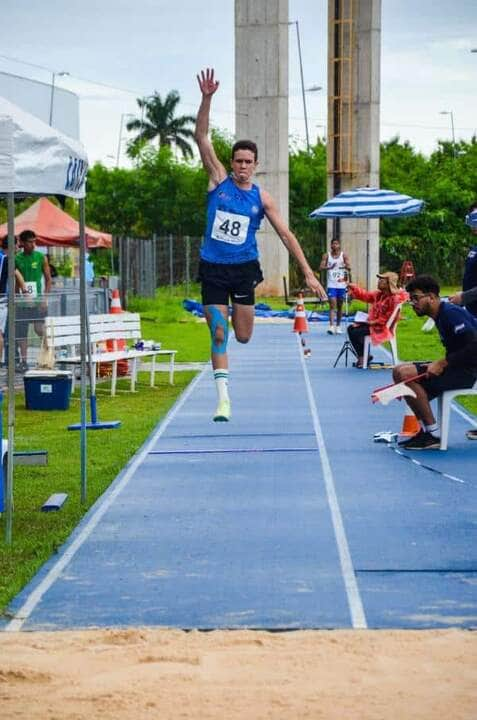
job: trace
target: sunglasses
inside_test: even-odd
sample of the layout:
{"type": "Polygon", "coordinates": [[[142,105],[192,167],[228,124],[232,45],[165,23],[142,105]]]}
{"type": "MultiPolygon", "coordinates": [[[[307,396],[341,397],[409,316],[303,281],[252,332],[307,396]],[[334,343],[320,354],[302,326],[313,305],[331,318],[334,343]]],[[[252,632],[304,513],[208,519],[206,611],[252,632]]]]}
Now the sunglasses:
{"type": "Polygon", "coordinates": [[[421,299],[421,298],[425,297],[429,295],[429,293],[423,293],[419,295],[413,294],[412,293],[409,297],[411,304],[417,304],[421,299]]]}

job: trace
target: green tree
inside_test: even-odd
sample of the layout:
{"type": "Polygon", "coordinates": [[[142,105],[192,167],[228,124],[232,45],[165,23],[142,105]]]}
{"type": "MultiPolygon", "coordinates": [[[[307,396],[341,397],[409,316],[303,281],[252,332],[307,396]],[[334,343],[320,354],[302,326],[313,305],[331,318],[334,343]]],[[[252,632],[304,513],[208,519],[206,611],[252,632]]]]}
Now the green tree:
{"type": "MultiPolygon", "coordinates": [[[[326,145],[320,141],[311,148],[309,153],[302,150],[292,150],[289,156],[289,205],[290,227],[297,236],[312,267],[317,271],[326,243],[326,222],[322,220],[311,220],[308,215],[317,207],[324,203],[326,199],[326,145]]],[[[290,267],[290,287],[297,287],[302,284],[302,279],[295,262],[292,259],[290,267]]]]}
{"type": "Polygon", "coordinates": [[[441,141],[428,159],[416,152],[408,143],[401,144],[397,138],[381,146],[381,186],[424,199],[425,207],[419,215],[404,219],[390,218],[381,222],[381,266],[398,271],[403,261],[408,259],[413,262],[416,272],[431,273],[444,282],[460,282],[465,255],[469,240],[469,232],[464,223],[464,217],[468,207],[477,195],[477,145],[475,137],[468,143],[462,141],[453,146],[450,142],[441,141]]]}
{"type": "Polygon", "coordinates": [[[211,140],[217,157],[228,173],[231,171],[231,156],[234,139],[228,132],[214,128],[211,132],[211,140]]]}
{"type": "Polygon", "coordinates": [[[137,171],[120,168],[108,169],[98,162],[89,170],[87,178],[86,211],[87,223],[100,228],[115,235],[126,235],[135,233],[140,219],[139,203],[140,189],[138,182],[137,171]]]}
{"type": "Polygon", "coordinates": [[[135,157],[147,143],[157,138],[159,147],[175,145],[181,152],[184,158],[193,158],[192,145],[187,141],[193,138],[193,131],[188,125],[195,123],[195,117],[187,115],[175,116],[176,110],[180,100],[179,93],[175,90],[171,90],[163,100],[160,94],[156,92],[149,98],[138,98],[137,103],[141,111],[141,117],[127,122],[128,131],[134,130],[139,132],[129,145],[128,152],[130,156],[135,157]]]}

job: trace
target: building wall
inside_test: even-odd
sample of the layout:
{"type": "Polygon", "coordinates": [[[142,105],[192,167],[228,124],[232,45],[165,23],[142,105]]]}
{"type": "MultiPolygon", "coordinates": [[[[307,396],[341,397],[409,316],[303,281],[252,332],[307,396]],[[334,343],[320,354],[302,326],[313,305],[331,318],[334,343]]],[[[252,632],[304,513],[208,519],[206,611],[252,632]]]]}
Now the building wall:
{"type": "MultiPolygon", "coordinates": [[[[235,0],[235,84],[236,106],[236,139],[252,139],[258,145],[259,163],[256,182],[273,195],[283,216],[288,223],[288,9],[288,0],[235,0]]],[[[258,236],[258,242],[265,279],[258,290],[261,295],[283,295],[283,276],[288,277],[288,253],[266,219],[258,236]]]]}
{"type": "MultiPolygon", "coordinates": [[[[342,105],[341,129],[345,131],[350,120],[351,136],[343,138],[346,158],[349,152],[349,164],[345,162],[345,171],[336,175],[336,162],[332,134],[335,123],[336,106],[334,91],[336,85],[335,66],[337,56],[333,20],[337,6],[335,0],[328,0],[329,33],[328,40],[328,126],[329,130],[328,153],[328,197],[332,197],[339,192],[356,187],[364,186],[379,187],[379,164],[380,141],[379,132],[380,88],[381,16],[381,0],[345,0],[338,5],[343,21],[352,18],[350,35],[345,31],[341,37],[343,41],[338,54],[350,60],[342,62],[341,89],[342,96],[350,98],[349,109],[345,100],[342,105]]],[[[333,221],[328,221],[327,235],[329,241],[334,233],[339,234],[342,246],[350,255],[353,281],[372,289],[376,286],[376,274],[379,270],[379,220],[356,220],[342,219],[337,227],[333,221]]]]}

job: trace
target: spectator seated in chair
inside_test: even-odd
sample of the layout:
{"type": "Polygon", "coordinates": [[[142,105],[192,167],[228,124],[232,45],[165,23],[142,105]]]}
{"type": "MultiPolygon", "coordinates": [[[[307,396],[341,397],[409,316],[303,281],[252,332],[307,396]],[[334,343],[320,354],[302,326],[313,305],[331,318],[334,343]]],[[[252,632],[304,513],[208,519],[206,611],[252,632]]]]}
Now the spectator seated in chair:
{"type": "MultiPolygon", "coordinates": [[[[358,368],[363,368],[364,345],[366,336],[370,335],[372,345],[378,345],[393,338],[393,328],[388,327],[388,322],[398,306],[407,300],[408,296],[406,292],[398,287],[398,275],[393,272],[386,272],[377,275],[379,288],[375,291],[367,291],[352,283],[348,284],[348,290],[354,299],[360,300],[370,304],[367,322],[355,322],[348,327],[348,333],[349,339],[357,355],[357,360],[354,366],[358,368]]],[[[370,355],[369,361],[372,359],[370,355]]]]}
{"type": "Polygon", "coordinates": [[[427,377],[407,383],[414,392],[416,397],[405,396],[406,402],[421,423],[422,428],[418,434],[408,440],[399,443],[405,450],[424,450],[441,448],[440,429],[430,405],[432,399],[439,398],[448,391],[462,390],[467,391],[474,387],[477,377],[477,318],[466,309],[449,302],[441,302],[439,284],[432,276],[420,275],[410,282],[407,286],[414,312],[420,317],[425,316],[433,318],[445,351],[445,357],[430,363],[407,363],[399,365],[393,369],[393,378],[395,382],[402,382],[425,372],[427,377]]]}

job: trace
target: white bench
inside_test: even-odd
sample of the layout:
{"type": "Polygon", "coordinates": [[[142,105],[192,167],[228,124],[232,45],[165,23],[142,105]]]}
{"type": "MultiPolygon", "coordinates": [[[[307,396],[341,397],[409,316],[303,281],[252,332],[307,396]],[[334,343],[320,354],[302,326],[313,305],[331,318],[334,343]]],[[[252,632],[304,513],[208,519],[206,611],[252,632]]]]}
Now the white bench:
{"type": "MultiPolygon", "coordinates": [[[[124,339],[127,343],[136,342],[141,339],[140,314],[123,312],[115,314],[90,315],[89,319],[91,362],[92,392],[95,392],[97,366],[108,362],[112,365],[111,395],[116,395],[118,361],[125,360],[129,361],[129,373],[131,380],[131,391],[134,391],[141,361],[146,358],[150,358],[150,386],[154,387],[155,381],[156,357],[169,356],[169,383],[174,384],[174,365],[176,350],[162,349],[151,349],[137,350],[133,347],[119,348],[117,342],[124,339]],[[111,341],[112,349],[103,349],[107,341],[111,341]]],[[[81,363],[80,352],[80,316],[64,316],[62,317],[46,317],[45,322],[45,336],[48,347],[54,348],[55,362],[75,366],[81,363]]],[[[73,371],[73,391],[75,384],[75,375],[73,371]]]]}

